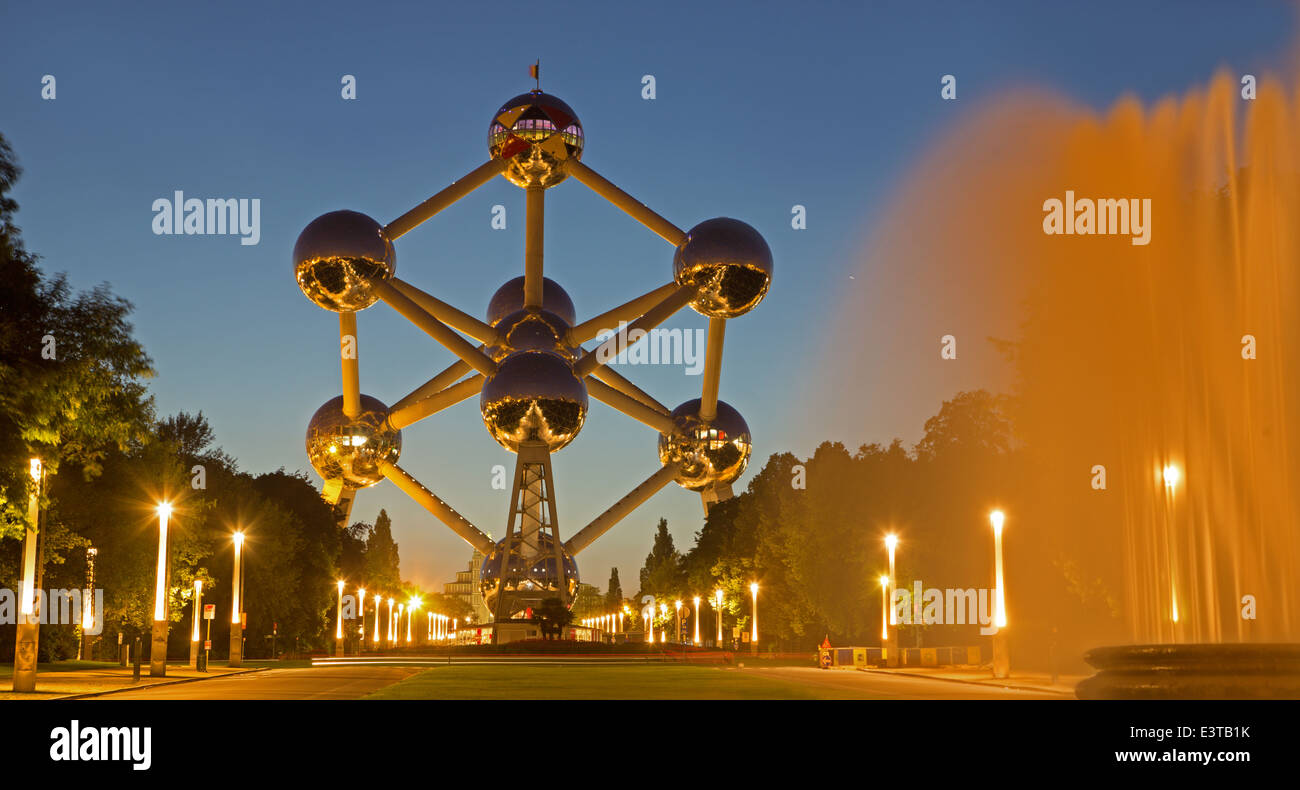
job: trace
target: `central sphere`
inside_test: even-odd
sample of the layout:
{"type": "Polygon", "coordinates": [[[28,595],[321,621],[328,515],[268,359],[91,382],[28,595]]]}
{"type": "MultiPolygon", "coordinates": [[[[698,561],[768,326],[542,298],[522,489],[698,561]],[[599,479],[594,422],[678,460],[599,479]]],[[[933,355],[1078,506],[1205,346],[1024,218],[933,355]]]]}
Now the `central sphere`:
{"type": "Polygon", "coordinates": [[[375,279],[389,280],[395,272],[395,251],[382,225],[367,215],[355,211],[341,210],[324,214],[309,223],[298,238],[293,251],[295,275],[299,287],[310,300],[322,308],[336,312],[355,312],[370,306],[378,299],[370,282],[375,279]]]}
{"type": "Polygon", "coordinates": [[[587,390],[583,382],[576,377],[569,362],[561,356],[545,351],[517,351],[500,362],[496,373],[485,381],[480,395],[480,407],[485,426],[496,441],[508,450],[516,453],[521,443],[533,441],[543,442],[552,453],[568,445],[577,435],[584,424],[588,406],[587,390]]]}
{"type": "Polygon", "coordinates": [[[534,91],[509,99],[495,114],[489,128],[488,141],[491,158],[505,160],[506,166],[503,175],[512,183],[523,188],[535,187],[548,188],[566,179],[565,164],[570,159],[580,160],[584,144],[583,130],[576,114],[566,103],[554,96],[538,91],[534,91]]]}
{"type": "Polygon", "coordinates": [[[500,344],[487,346],[486,352],[498,363],[516,351],[545,351],[559,355],[571,363],[576,360],[576,350],[566,343],[570,326],[561,318],[552,312],[521,310],[501,318],[495,327],[500,335],[500,344]]]}
{"type": "Polygon", "coordinates": [[[682,465],[675,482],[689,490],[698,491],[715,485],[732,483],[745,471],[751,451],[751,436],[748,426],[738,411],[723,401],[717,401],[717,416],[711,421],[704,421],[698,415],[701,402],[699,398],[682,403],[670,415],[676,426],[671,434],[660,434],[658,445],[659,458],[662,464],[674,462],[682,465]]]}
{"type": "MultiPolygon", "coordinates": [[[[486,317],[488,325],[495,326],[505,316],[525,310],[525,300],[524,293],[525,277],[521,276],[509,280],[498,289],[490,299],[486,317]]],[[[555,314],[570,326],[576,324],[576,312],[573,302],[565,290],[553,280],[543,277],[542,310],[555,314]]]]}
{"type": "Polygon", "coordinates": [[[496,548],[482,561],[480,583],[485,605],[490,610],[494,610],[499,595],[504,593],[510,596],[510,611],[503,612],[503,619],[521,618],[529,605],[536,609],[545,598],[566,597],[572,605],[579,581],[578,569],[574,558],[561,547],[563,574],[557,571],[553,539],[549,533],[537,533],[527,540],[517,537],[515,548],[506,562],[505,538],[497,542],[496,548]],[[567,596],[560,596],[561,590],[567,591],[567,596]]]}
{"type": "Polygon", "coordinates": [[[383,479],[378,467],[382,462],[395,463],[401,452],[401,433],[387,425],[388,408],[378,399],[362,394],[360,398],[361,412],[354,420],[343,415],[343,399],[341,395],[328,401],[311,417],[306,436],[306,452],[311,465],[324,480],[342,480],[345,489],[359,489],[375,485],[383,479]]]}

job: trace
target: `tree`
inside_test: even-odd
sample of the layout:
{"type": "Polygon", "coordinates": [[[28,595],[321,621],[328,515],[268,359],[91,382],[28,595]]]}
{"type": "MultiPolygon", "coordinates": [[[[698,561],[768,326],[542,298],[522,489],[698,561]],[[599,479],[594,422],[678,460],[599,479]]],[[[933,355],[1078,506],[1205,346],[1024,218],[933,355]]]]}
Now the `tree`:
{"type": "Polygon", "coordinates": [[[678,592],[682,581],[681,574],[681,556],[676,550],[666,519],[661,518],[658,523],[651,552],[647,556],[645,563],[640,572],[640,591],[637,597],[647,594],[651,594],[657,597],[669,597],[678,592]]]}
{"type": "Polygon", "coordinates": [[[605,600],[598,587],[584,583],[579,583],[571,609],[575,619],[582,619],[586,617],[597,616],[605,613],[605,600]]]}
{"type": "Polygon", "coordinates": [[[366,541],[365,554],[365,577],[377,592],[388,590],[399,590],[401,586],[399,548],[392,536],[391,521],[385,509],[381,509],[366,541]]]}
{"type": "Polygon", "coordinates": [[[563,603],[558,597],[551,597],[542,600],[538,607],[534,608],[531,622],[538,626],[544,639],[557,638],[563,633],[563,629],[574,621],[574,615],[563,603]]]}
{"type": "Polygon", "coordinates": [[[612,567],[604,602],[607,612],[616,612],[623,606],[624,598],[621,586],[617,567],[612,567]]]}
{"type": "Polygon", "coordinates": [[[8,195],[21,172],[7,142],[0,136],[0,537],[17,537],[25,529],[29,486],[28,457],[40,457],[51,475],[66,461],[77,463],[87,478],[100,474],[102,462],[111,450],[125,451],[149,431],[153,406],[141,380],[153,376],[150,359],[132,335],[130,303],[113,295],[106,283],[88,292],[73,293],[63,274],[47,279],[37,267],[37,257],[25,250],[13,219],[18,204],[8,195]]]}

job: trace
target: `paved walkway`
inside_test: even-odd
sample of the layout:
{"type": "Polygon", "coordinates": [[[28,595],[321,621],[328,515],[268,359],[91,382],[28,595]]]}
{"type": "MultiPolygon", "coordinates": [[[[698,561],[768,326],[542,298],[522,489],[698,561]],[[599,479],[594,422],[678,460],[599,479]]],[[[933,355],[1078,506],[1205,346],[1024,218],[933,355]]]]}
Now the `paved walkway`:
{"type": "Polygon", "coordinates": [[[861,670],[866,672],[894,674],[981,685],[991,687],[1037,691],[1073,696],[1077,684],[1087,676],[1057,676],[1055,684],[1047,673],[1015,672],[1005,679],[999,679],[992,677],[991,669],[942,667],[936,668],[911,667],[907,668],[874,668],[861,670]]]}
{"type": "Polygon", "coordinates": [[[148,664],[143,666],[140,680],[136,682],[133,676],[133,668],[108,665],[101,668],[80,669],[69,671],[49,671],[37,672],[37,690],[32,693],[13,693],[11,679],[6,677],[0,685],[0,700],[77,698],[83,696],[181,682],[188,682],[251,671],[259,668],[234,669],[224,666],[210,666],[207,673],[198,672],[184,664],[168,664],[166,676],[161,678],[150,677],[148,664]]]}

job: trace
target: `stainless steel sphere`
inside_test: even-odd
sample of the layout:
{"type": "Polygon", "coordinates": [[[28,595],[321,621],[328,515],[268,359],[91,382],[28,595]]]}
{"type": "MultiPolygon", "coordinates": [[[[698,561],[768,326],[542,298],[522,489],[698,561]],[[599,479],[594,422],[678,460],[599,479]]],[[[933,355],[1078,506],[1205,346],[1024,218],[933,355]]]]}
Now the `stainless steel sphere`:
{"type": "Polygon", "coordinates": [[[567,599],[571,607],[580,581],[578,568],[573,557],[561,548],[563,572],[557,570],[552,537],[545,533],[538,533],[532,540],[536,546],[525,545],[517,537],[515,549],[506,562],[505,540],[498,541],[495,550],[481,563],[480,584],[485,604],[489,610],[495,610],[498,595],[505,593],[509,599],[508,611],[502,614],[506,618],[522,617],[528,606],[536,608],[545,598],[556,597],[567,599]],[[568,595],[561,595],[562,589],[568,595]]]}
{"type": "Polygon", "coordinates": [[[495,114],[489,128],[488,143],[491,157],[508,162],[503,174],[511,183],[524,188],[533,187],[548,188],[562,181],[567,176],[564,166],[569,159],[580,160],[584,143],[582,127],[575,113],[566,103],[554,96],[538,91],[534,91],[510,99],[495,114]]]}
{"type": "Polygon", "coordinates": [[[371,280],[377,278],[387,280],[395,273],[395,251],[382,226],[372,218],[355,211],[341,210],[324,214],[309,223],[298,238],[293,251],[295,275],[299,287],[312,302],[325,309],[337,312],[359,311],[373,304],[378,298],[371,286],[371,280]]]}
{"type": "Polygon", "coordinates": [[[544,351],[557,354],[572,363],[577,357],[576,349],[567,344],[569,324],[552,312],[521,310],[505,317],[496,323],[496,328],[501,336],[501,342],[487,347],[486,352],[497,362],[518,351],[544,351]]]}
{"type": "Polygon", "coordinates": [[[671,416],[677,427],[671,434],[660,434],[658,442],[659,459],[662,464],[673,462],[681,464],[681,471],[674,480],[686,489],[697,491],[718,484],[729,484],[738,479],[747,466],[751,451],[751,435],[745,420],[734,408],[722,401],[717,402],[717,414],[714,420],[705,423],[698,415],[701,401],[695,398],[682,404],[672,411],[671,416]]]}
{"type": "Polygon", "coordinates": [[[569,362],[562,357],[545,351],[519,351],[500,362],[496,373],[485,381],[481,392],[480,407],[485,426],[496,441],[508,450],[516,453],[520,444],[527,441],[540,441],[546,444],[550,452],[555,452],[569,444],[577,435],[583,426],[588,407],[587,389],[582,381],[576,377],[569,362]]]}
{"type": "Polygon", "coordinates": [[[380,400],[363,394],[361,398],[361,413],[354,419],[347,418],[342,412],[343,396],[331,399],[318,409],[310,420],[306,436],[306,452],[311,465],[326,480],[342,480],[344,487],[351,489],[367,488],[384,479],[378,468],[381,462],[396,463],[401,452],[401,432],[387,426],[388,409],[380,400]]]}
{"type": "MultiPolygon", "coordinates": [[[[509,280],[496,291],[489,302],[486,318],[489,325],[494,326],[504,317],[525,309],[524,290],[525,278],[521,276],[509,280]]],[[[543,277],[542,309],[558,316],[569,326],[576,324],[576,312],[573,302],[565,290],[551,279],[543,277]]]]}
{"type": "Polygon", "coordinates": [[[678,248],[674,257],[674,277],[678,284],[699,286],[701,290],[691,305],[696,311],[709,317],[734,318],[754,308],[765,296],[769,288],[773,270],[773,261],[770,249],[760,233],[748,224],[731,218],[716,218],[702,222],[690,230],[685,241],[678,248]]]}

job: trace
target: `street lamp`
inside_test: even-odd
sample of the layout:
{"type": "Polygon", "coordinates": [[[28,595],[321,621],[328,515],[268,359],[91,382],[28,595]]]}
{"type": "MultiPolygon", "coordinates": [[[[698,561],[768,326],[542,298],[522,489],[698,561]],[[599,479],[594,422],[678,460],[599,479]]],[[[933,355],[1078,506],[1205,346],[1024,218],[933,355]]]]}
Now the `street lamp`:
{"type": "Polygon", "coordinates": [[[693,596],[693,609],[694,629],[693,644],[698,647],[701,643],[699,629],[700,613],[701,599],[699,595],[693,596]]]}
{"type": "Polygon", "coordinates": [[[156,573],[155,599],[152,637],[150,677],[164,677],[166,670],[166,658],[168,623],[168,605],[167,594],[169,563],[168,559],[168,524],[172,509],[171,503],[164,501],[155,508],[159,518],[159,544],[156,573]]]}
{"type": "Polygon", "coordinates": [[[337,618],[336,633],[335,656],[341,658],[344,654],[344,634],[342,620],[342,604],[345,585],[345,581],[341,579],[337,581],[337,618]]]}
{"type": "Polygon", "coordinates": [[[35,604],[35,583],[39,534],[41,484],[43,479],[43,465],[40,458],[29,458],[29,471],[33,484],[28,499],[28,523],[24,535],[18,623],[15,645],[15,658],[12,687],[15,692],[35,692],[39,633],[39,618],[33,617],[35,604]]]}
{"type": "Polygon", "coordinates": [[[388,614],[387,637],[387,643],[391,646],[395,640],[395,635],[393,619],[393,611],[395,603],[395,599],[391,597],[388,600],[388,614]]]}
{"type": "Polygon", "coordinates": [[[238,530],[233,534],[234,554],[234,568],[232,576],[232,612],[230,636],[229,667],[242,667],[242,653],[243,645],[241,612],[242,608],[242,548],[245,538],[243,531],[238,530]]]}
{"type": "Polygon", "coordinates": [[[674,606],[675,608],[676,622],[675,643],[681,639],[681,612],[682,602],[679,600],[675,600],[674,606]]]}
{"type": "Polygon", "coordinates": [[[886,575],[881,575],[879,580],[882,592],[882,648],[888,640],[888,618],[887,614],[888,608],[888,597],[889,577],[886,575]]]}
{"type": "Polygon", "coordinates": [[[719,588],[715,590],[715,612],[717,627],[717,647],[722,647],[722,632],[721,609],[723,601],[723,591],[719,588]]]}
{"type": "Polygon", "coordinates": [[[751,653],[756,655],[758,640],[757,617],[757,598],[759,586],[757,582],[753,582],[749,585],[752,597],[752,621],[751,644],[751,653]]]}
{"type": "Polygon", "coordinates": [[[383,600],[381,595],[375,595],[375,601],[376,613],[373,640],[374,644],[378,647],[380,636],[381,607],[383,600]]]}
{"type": "Polygon", "coordinates": [[[200,620],[203,579],[195,578],[194,583],[194,599],[193,604],[190,662],[197,670],[198,664],[198,651],[200,636],[200,620]]]}
{"type": "MultiPolygon", "coordinates": [[[[895,534],[891,533],[886,535],[885,540],[888,555],[889,575],[889,594],[892,603],[893,592],[896,586],[895,565],[895,555],[898,539],[895,534]]],[[[892,606],[890,606],[889,621],[890,625],[897,625],[897,615],[892,606]]]]}
{"type": "Polygon", "coordinates": [[[411,630],[411,622],[415,610],[419,608],[420,600],[418,596],[412,596],[409,602],[407,613],[407,628],[406,641],[408,645],[412,641],[411,630]]]}
{"type": "Polygon", "coordinates": [[[654,621],[655,605],[653,599],[645,611],[648,627],[648,637],[647,641],[652,644],[654,643],[654,621]]]}
{"type": "Polygon", "coordinates": [[[364,604],[366,593],[365,588],[358,588],[358,594],[359,598],[358,611],[361,624],[359,628],[360,642],[358,652],[364,647],[365,631],[365,623],[364,604]]]}
{"type": "Polygon", "coordinates": [[[993,665],[994,677],[1005,678],[1009,676],[1009,654],[1004,629],[1007,624],[1003,571],[1002,534],[1005,516],[1001,510],[994,509],[988,516],[993,529],[995,541],[995,601],[994,624],[997,629],[993,635],[994,660],[993,665]]]}

